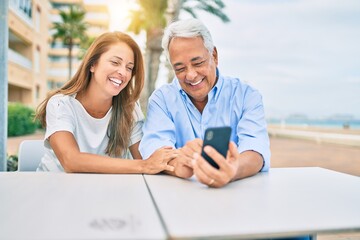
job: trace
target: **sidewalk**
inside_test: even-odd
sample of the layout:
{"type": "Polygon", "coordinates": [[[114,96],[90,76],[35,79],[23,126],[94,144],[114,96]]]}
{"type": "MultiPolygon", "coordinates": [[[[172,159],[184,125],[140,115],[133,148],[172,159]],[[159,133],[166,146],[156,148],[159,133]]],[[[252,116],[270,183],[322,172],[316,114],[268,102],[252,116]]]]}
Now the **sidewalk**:
{"type": "Polygon", "coordinates": [[[360,176],[360,147],[354,147],[337,144],[321,143],[313,141],[279,137],[270,137],[271,151],[271,167],[320,167],[356,176],[360,176]]]}

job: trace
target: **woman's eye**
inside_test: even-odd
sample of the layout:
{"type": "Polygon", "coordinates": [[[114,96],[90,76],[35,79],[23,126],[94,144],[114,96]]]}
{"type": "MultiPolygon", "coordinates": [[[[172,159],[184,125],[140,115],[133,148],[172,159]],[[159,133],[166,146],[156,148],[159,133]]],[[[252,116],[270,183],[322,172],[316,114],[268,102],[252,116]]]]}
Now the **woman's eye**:
{"type": "Polygon", "coordinates": [[[117,65],[120,64],[116,61],[112,61],[110,62],[114,65],[117,65]]]}
{"type": "Polygon", "coordinates": [[[131,72],[133,71],[133,68],[129,67],[127,67],[127,70],[131,72]]]}

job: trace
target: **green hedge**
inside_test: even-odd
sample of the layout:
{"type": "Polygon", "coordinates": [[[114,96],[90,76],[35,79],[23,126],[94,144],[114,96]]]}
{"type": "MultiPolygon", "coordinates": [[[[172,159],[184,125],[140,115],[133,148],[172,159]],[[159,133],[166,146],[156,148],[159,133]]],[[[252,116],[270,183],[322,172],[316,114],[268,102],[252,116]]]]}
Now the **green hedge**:
{"type": "Polygon", "coordinates": [[[33,109],[19,103],[8,103],[8,137],[15,136],[19,136],[34,133],[39,126],[39,123],[34,121],[34,115],[35,113],[33,109]]]}
{"type": "Polygon", "coordinates": [[[18,169],[18,156],[14,155],[12,155],[7,157],[7,171],[17,171],[18,169]]]}

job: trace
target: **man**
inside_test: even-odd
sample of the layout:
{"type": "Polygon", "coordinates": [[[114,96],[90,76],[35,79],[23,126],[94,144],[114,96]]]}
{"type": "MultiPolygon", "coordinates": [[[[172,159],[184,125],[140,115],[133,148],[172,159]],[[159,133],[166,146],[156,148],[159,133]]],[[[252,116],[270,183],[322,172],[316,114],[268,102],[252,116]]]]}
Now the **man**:
{"type": "Polygon", "coordinates": [[[140,152],[145,159],[157,149],[164,146],[173,146],[179,155],[168,163],[175,167],[175,171],[167,173],[184,178],[190,177],[194,174],[200,182],[211,187],[221,187],[233,181],[254,175],[260,171],[268,171],[270,164],[270,155],[269,142],[261,94],[238,79],[222,76],[217,68],[218,64],[218,53],[207,28],[198,19],[190,19],[175,22],[169,25],[164,34],[162,45],[176,76],[171,84],[164,85],[155,91],[149,99],[147,118],[143,129],[144,135],[140,144],[140,152]],[[207,127],[232,126],[231,141],[226,159],[213,148],[208,146],[203,150],[221,167],[216,169],[200,156],[204,134],[207,127]]]}

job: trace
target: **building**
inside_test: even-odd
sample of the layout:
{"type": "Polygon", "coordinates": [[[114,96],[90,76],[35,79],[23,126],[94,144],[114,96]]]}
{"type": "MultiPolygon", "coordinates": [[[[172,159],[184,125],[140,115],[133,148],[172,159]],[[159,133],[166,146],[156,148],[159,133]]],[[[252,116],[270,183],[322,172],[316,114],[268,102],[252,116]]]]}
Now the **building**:
{"type": "Polygon", "coordinates": [[[105,32],[109,31],[109,27],[110,21],[109,13],[107,5],[93,4],[85,4],[84,6],[86,13],[85,20],[88,24],[89,25],[87,33],[89,37],[93,37],[94,38],[100,35],[105,32]]]}
{"type": "Polygon", "coordinates": [[[9,7],[8,16],[9,38],[8,63],[8,102],[20,102],[26,105],[33,107],[37,106],[45,97],[47,90],[46,84],[47,74],[47,70],[48,38],[49,40],[48,29],[49,25],[48,16],[50,5],[47,0],[9,0],[9,7]]]}
{"type": "MultiPolygon", "coordinates": [[[[68,50],[59,39],[55,43],[52,39],[52,23],[60,20],[59,9],[66,9],[72,4],[76,4],[82,6],[86,12],[85,20],[88,24],[88,35],[91,37],[97,37],[102,33],[109,30],[109,24],[110,20],[107,6],[99,4],[95,5],[84,4],[83,0],[9,0],[8,22],[9,30],[8,73],[8,102],[19,102],[34,108],[44,99],[48,91],[61,86],[68,80],[68,50]]],[[[73,73],[75,72],[81,60],[79,58],[79,43],[73,48],[73,73]]]]}
{"type": "MultiPolygon", "coordinates": [[[[99,4],[93,5],[85,4],[83,0],[50,0],[51,4],[50,22],[56,22],[61,21],[59,14],[59,10],[66,10],[72,4],[81,6],[86,12],[85,21],[88,25],[87,35],[94,38],[109,30],[109,24],[110,20],[107,6],[99,4]]],[[[69,80],[68,59],[68,49],[63,44],[61,40],[53,41],[51,38],[48,58],[49,64],[47,86],[49,90],[61,87],[65,82],[69,80]]],[[[72,74],[73,76],[81,61],[79,58],[80,50],[80,41],[74,47],[72,51],[72,74]]],[[[50,31],[50,35],[52,35],[52,31],[50,31]]]]}

